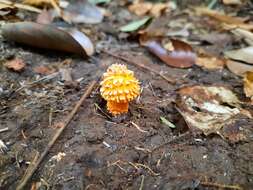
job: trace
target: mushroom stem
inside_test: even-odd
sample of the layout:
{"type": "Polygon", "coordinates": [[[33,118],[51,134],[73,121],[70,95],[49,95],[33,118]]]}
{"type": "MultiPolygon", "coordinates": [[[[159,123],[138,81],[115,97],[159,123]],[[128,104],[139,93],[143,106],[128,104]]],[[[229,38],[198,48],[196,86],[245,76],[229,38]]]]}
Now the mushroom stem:
{"type": "Polygon", "coordinates": [[[111,114],[116,115],[123,113],[127,113],[128,112],[128,108],[129,104],[128,102],[120,102],[112,101],[108,101],[107,104],[107,108],[111,114]]]}

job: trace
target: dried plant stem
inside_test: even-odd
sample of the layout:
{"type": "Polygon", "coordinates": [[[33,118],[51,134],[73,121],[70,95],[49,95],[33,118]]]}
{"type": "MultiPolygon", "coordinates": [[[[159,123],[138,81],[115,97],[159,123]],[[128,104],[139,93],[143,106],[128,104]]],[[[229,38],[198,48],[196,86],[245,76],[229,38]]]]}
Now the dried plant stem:
{"type": "Polygon", "coordinates": [[[242,190],[244,189],[237,185],[227,185],[215,183],[207,182],[201,182],[201,185],[206,186],[212,187],[216,187],[220,189],[225,189],[238,190],[242,190]]]}
{"type": "Polygon", "coordinates": [[[81,98],[76,104],[72,111],[71,112],[67,117],[65,121],[63,122],[63,126],[60,128],[59,129],[48,144],[44,151],[41,155],[40,157],[25,174],[22,179],[20,183],[17,187],[16,190],[21,190],[25,187],[27,183],[30,179],[34,173],[37,169],[39,165],[43,160],[46,155],[47,155],[49,151],[56,141],[61,134],[68,125],[72,119],[73,117],[79,109],[81,105],[82,105],[84,101],[90,94],[95,85],[96,85],[97,81],[92,81],[89,85],[87,89],[81,98]]]}
{"type": "Polygon", "coordinates": [[[15,3],[8,0],[0,0],[0,3],[15,7],[19,9],[21,9],[33,12],[40,13],[42,12],[42,10],[32,6],[19,3],[15,3]]]}
{"type": "Polygon", "coordinates": [[[103,50],[104,53],[109,55],[118,59],[120,59],[128,63],[136,66],[149,71],[154,73],[158,75],[165,80],[170,83],[174,84],[177,82],[174,79],[167,77],[161,74],[160,72],[153,69],[144,65],[145,64],[141,64],[129,59],[127,59],[127,58],[120,55],[117,55],[111,52],[109,52],[105,50],[103,50]]]}

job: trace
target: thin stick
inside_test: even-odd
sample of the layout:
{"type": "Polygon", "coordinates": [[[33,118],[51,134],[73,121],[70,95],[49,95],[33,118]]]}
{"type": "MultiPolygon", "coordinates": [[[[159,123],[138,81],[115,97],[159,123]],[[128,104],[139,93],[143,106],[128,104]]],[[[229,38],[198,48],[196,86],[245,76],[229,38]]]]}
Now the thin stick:
{"type": "Polygon", "coordinates": [[[143,174],[142,177],[141,182],[139,190],[143,190],[144,182],[144,180],[145,176],[143,174]]]}
{"type": "Polygon", "coordinates": [[[75,114],[76,114],[80,107],[83,103],[84,101],[90,94],[95,85],[96,85],[97,81],[92,81],[89,85],[87,89],[81,98],[76,104],[72,111],[71,112],[67,117],[64,123],[63,122],[63,127],[60,128],[56,133],[48,144],[47,146],[36,163],[34,165],[28,172],[28,173],[24,175],[21,181],[17,187],[16,190],[21,190],[25,187],[27,183],[30,179],[34,173],[37,169],[39,165],[43,160],[44,158],[48,153],[51,148],[59,137],[70,122],[75,114]]]}
{"type": "Polygon", "coordinates": [[[109,55],[118,59],[120,59],[131,64],[141,68],[149,71],[154,73],[158,75],[165,80],[170,83],[175,84],[175,82],[176,84],[175,79],[169,78],[161,74],[160,72],[148,67],[144,65],[128,59],[125,57],[118,55],[112,53],[105,50],[102,50],[104,53],[109,55]]]}
{"type": "Polygon", "coordinates": [[[225,185],[216,183],[206,182],[200,182],[201,185],[205,186],[216,187],[220,189],[224,189],[239,190],[243,190],[243,188],[237,185],[225,185]]]}
{"type": "Polygon", "coordinates": [[[146,133],[149,132],[142,129],[136,124],[133,122],[129,122],[136,128],[138,128],[136,129],[143,133],[146,133]]]}
{"type": "Polygon", "coordinates": [[[6,128],[0,129],[0,133],[8,131],[9,129],[7,126],[6,128]]]}

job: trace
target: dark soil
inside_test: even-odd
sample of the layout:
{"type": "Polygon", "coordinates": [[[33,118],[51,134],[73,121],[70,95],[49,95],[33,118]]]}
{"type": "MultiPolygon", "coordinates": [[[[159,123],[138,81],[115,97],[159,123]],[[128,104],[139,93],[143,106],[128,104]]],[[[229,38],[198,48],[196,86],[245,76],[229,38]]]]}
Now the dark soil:
{"type": "MultiPolygon", "coordinates": [[[[171,84],[154,74],[131,65],[127,67],[134,71],[136,76],[141,82],[142,92],[139,99],[131,103],[129,113],[119,117],[113,117],[106,111],[106,103],[99,94],[99,84],[94,90],[39,167],[26,189],[30,189],[32,184],[36,184],[41,189],[89,190],[138,189],[180,190],[195,189],[202,190],[225,189],[217,185],[231,186],[226,189],[238,186],[246,190],[253,189],[253,129],[250,137],[247,141],[233,143],[216,135],[205,136],[201,134],[192,134],[176,109],[174,104],[177,97],[176,90],[183,86],[197,84],[211,85],[221,84],[230,87],[240,98],[244,98],[242,80],[226,69],[219,71],[208,71],[195,66],[189,69],[178,69],[169,67],[138,45],[136,39],[119,38],[116,29],[127,22],[127,14],[131,20],[134,16],[129,14],[126,8],[115,3],[111,3],[107,9],[112,10],[113,19],[106,19],[103,23],[93,26],[85,26],[87,30],[92,31],[90,36],[98,48],[110,49],[110,51],[141,62],[148,58],[150,67],[161,70],[165,75],[174,79],[176,83],[171,84]],[[176,129],[170,128],[159,121],[161,116],[166,118],[176,125],[176,129]],[[139,126],[143,131],[137,129],[132,122],[139,126]]],[[[0,128],[9,127],[8,131],[0,133],[0,139],[7,144],[8,150],[5,154],[0,154],[0,190],[15,189],[37,151],[41,153],[45,148],[57,129],[49,124],[50,118],[53,124],[64,120],[84,92],[90,81],[98,79],[108,66],[116,62],[128,64],[100,51],[87,60],[74,55],[36,49],[7,42],[1,38],[0,46],[2,63],[12,57],[22,58],[26,64],[24,71],[19,73],[8,70],[1,63],[0,68],[0,128]],[[33,68],[43,65],[58,70],[63,67],[62,62],[66,59],[71,59],[72,63],[68,67],[72,69],[73,80],[82,79],[77,85],[66,85],[57,77],[26,88],[16,93],[14,91],[19,88],[21,83],[36,80],[39,75],[34,72],[33,68]]],[[[253,124],[251,120],[242,118],[237,125],[252,128],[253,124]]],[[[202,47],[213,50],[218,55],[225,49],[209,44],[202,47]]],[[[227,43],[225,48],[229,48],[238,43],[227,43]]],[[[194,18],[198,26],[200,18],[194,18]]]]}

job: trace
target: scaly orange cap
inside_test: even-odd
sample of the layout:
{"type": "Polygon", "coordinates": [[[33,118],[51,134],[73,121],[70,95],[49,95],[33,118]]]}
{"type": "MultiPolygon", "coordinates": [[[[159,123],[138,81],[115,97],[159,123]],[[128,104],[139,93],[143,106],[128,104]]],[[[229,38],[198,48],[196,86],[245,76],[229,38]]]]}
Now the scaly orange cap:
{"type": "Polygon", "coordinates": [[[133,71],[128,70],[126,66],[125,65],[117,64],[113,64],[108,68],[106,73],[104,73],[102,82],[100,83],[101,87],[100,91],[102,96],[106,101],[107,99],[107,107],[108,111],[114,115],[115,115],[128,112],[128,103],[135,98],[140,94],[140,89],[139,82],[134,76],[134,75],[133,71]]]}

